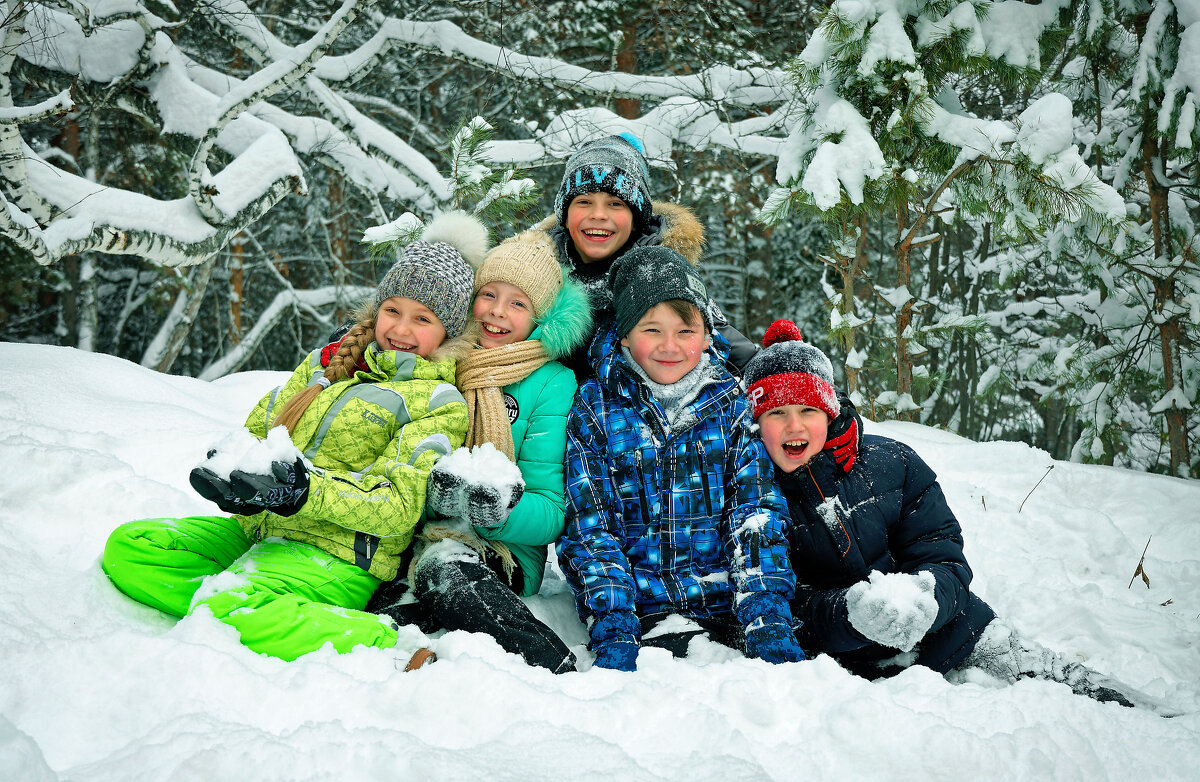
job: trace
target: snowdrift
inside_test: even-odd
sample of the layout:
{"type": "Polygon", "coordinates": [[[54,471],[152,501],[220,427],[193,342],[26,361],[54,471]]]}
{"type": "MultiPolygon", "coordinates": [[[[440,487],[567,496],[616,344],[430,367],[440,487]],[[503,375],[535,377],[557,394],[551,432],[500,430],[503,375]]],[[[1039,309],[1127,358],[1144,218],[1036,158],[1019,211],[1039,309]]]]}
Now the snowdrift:
{"type": "MultiPolygon", "coordinates": [[[[935,468],[964,529],[977,592],[1026,634],[1187,712],[1171,719],[1076,697],[1063,685],[1032,681],[1002,687],[980,675],[958,685],[918,668],[874,684],[847,674],[827,657],[781,667],[744,659],[717,645],[681,662],[658,650],[644,649],[635,675],[595,669],[559,677],[525,665],[484,636],[453,632],[436,639],[439,662],[408,675],[397,670],[392,654],[364,647],[342,656],[325,649],[290,663],[249,652],[231,629],[201,615],[177,622],[120,595],[97,567],[109,530],[127,519],[217,512],[188,488],[187,472],[242,419],[259,396],[287,376],[281,372],[246,372],[210,382],[159,374],[113,357],[45,346],[0,344],[0,547],[0,768],[8,780],[435,779],[833,780],[1030,779],[1076,780],[1195,779],[1200,755],[1200,482],[1059,462],[1019,442],[976,443],[920,425],[867,423],[867,430],[907,441],[935,468]],[[1143,579],[1130,580],[1148,540],[1143,579]]],[[[532,606],[591,665],[585,636],[559,572],[553,566],[532,606]]]]}

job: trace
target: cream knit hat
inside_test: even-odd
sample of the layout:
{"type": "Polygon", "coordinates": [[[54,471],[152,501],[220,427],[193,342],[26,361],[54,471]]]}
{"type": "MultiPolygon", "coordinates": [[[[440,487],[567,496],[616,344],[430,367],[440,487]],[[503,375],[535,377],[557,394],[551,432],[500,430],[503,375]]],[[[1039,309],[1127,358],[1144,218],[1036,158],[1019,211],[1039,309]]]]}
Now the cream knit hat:
{"type": "Polygon", "coordinates": [[[558,260],[557,247],[548,234],[542,231],[525,231],[502,242],[489,252],[475,273],[474,293],[490,282],[498,281],[511,284],[521,289],[532,301],[534,320],[540,319],[554,302],[563,286],[563,272],[558,260]]]}

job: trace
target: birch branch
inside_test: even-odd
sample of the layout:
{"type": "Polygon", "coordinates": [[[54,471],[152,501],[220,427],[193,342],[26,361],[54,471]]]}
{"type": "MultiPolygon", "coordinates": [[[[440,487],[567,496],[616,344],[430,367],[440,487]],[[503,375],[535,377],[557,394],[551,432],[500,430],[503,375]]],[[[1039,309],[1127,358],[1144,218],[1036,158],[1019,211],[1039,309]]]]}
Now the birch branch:
{"type": "Polygon", "coordinates": [[[217,107],[216,118],[202,138],[193,156],[188,177],[189,193],[206,219],[212,224],[221,224],[230,219],[212,199],[217,192],[208,173],[207,162],[218,135],[237,117],[252,105],[268,98],[303,78],[325,54],[336,38],[357,15],[363,6],[373,4],[376,0],[347,0],[329,21],[309,40],[246,79],[239,87],[224,96],[217,107]]]}
{"type": "Polygon", "coordinates": [[[292,306],[300,305],[310,308],[335,305],[351,296],[365,298],[375,290],[366,286],[349,288],[334,286],[327,286],[318,289],[299,291],[290,288],[280,291],[235,348],[205,368],[198,376],[201,380],[213,380],[236,371],[249,359],[262,343],[269,332],[292,306]]]}

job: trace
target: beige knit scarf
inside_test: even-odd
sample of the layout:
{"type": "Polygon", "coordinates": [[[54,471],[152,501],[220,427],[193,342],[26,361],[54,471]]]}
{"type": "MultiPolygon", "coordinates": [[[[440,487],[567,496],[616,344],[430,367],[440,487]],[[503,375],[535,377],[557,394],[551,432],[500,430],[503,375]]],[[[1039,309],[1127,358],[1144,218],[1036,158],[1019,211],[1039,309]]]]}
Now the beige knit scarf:
{"type": "Polygon", "coordinates": [[[489,441],[510,459],[514,460],[514,444],[509,416],[503,400],[502,387],[523,380],[547,362],[549,358],[540,340],[526,340],[510,345],[494,348],[473,350],[463,359],[458,362],[456,383],[465,398],[468,409],[469,425],[465,445],[470,448],[489,441]]]}
{"type": "MultiPolygon", "coordinates": [[[[457,361],[456,383],[468,406],[469,426],[465,446],[470,448],[489,441],[511,460],[515,461],[515,450],[511,427],[501,388],[526,378],[549,360],[540,340],[527,340],[496,348],[470,350],[466,357],[457,361]]],[[[516,562],[510,550],[502,541],[483,540],[472,532],[449,524],[426,524],[415,544],[416,553],[409,568],[409,581],[413,583],[418,562],[427,547],[441,540],[456,540],[473,549],[486,561],[485,551],[490,548],[497,554],[507,575],[511,578],[516,562]]]]}

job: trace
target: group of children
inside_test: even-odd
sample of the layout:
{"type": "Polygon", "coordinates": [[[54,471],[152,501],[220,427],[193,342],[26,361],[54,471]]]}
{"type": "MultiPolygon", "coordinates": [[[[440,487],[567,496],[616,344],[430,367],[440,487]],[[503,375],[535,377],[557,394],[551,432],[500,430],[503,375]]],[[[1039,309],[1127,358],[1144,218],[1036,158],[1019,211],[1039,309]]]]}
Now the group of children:
{"type": "MultiPolygon", "coordinates": [[[[191,485],[228,515],[135,521],[112,532],[101,565],[121,592],[178,617],[204,609],[237,629],[248,648],[290,660],[319,648],[396,647],[398,626],[487,632],[507,650],[558,673],[577,669],[574,654],[520,599],[539,590],[551,543],[589,633],[595,667],[634,671],[642,646],[661,647],[683,657],[700,637],[776,664],[827,653],[855,673],[874,679],[918,663],[943,673],[974,666],[1006,681],[1035,675],[1065,682],[1077,692],[1130,706],[1137,694],[1020,637],[972,592],[960,528],[931,470],[909,447],[884,437],[865,436],[854,405],[835,389],[830,360],[785,320],[774,323],[759,350],[727,324],[697,272],[704,231],[687,208],[651,200],[648,168],[638,139],[622,134],[585,143],[567,162],[552,218],[487,250],[486,230],[473,217],[457,212],[437,218],[401,254],[344,338],[312,353],[253,409],[245,425],[259,439],[283,425],[294,448],[218,470],[219,452],[191,473],[191,485]]],[[[402,661],[415,668],[432,654],[405,648],[402,661]]]]}

